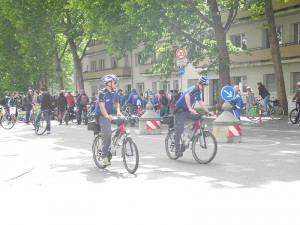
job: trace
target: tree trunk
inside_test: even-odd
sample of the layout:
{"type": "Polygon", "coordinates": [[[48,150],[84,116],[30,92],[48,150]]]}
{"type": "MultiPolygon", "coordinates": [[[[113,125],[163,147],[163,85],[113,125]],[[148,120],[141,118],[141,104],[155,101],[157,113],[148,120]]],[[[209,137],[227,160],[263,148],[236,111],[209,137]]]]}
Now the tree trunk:
{"type": "Polygon", "coordinates": [[[59,81],[60,90],[64,90],[64,84],[63,80],[62,71],[59,58],[58,54],[56,52],[55,56],[56,70],[56,71],[58,75],[59,81]]]}
{"type": "MultiPolygon", "coordinates": [[[[213,28],[215,33],[217,45],[218,57],[219,65],[219,69],[218,69],[220,85],[219,86],[220,90],[225,86],[230,85],[230,63],[229,54],[226,42],[226,33],[222,24],[221,18],[216,0],[208,0],[207,3],[210,9],[213,23],[213,28]]],[[[223,101],[220,97],[219,102],[221,104],[223,101]]],[[[220,96],[220,92],[219,95],[220,96]]]]}
{"type": "Polygon", "coordinates": [[[282,67],[280,50],[278,45],[278,41],[275,22],[273,8],[272,4],[272,0],[265,0],[265,12],[267,19],[269,30],[268,28],[270,46],[273,64],[274,65],[275,77],[277,93],[277,97],[283,108],[286,115],[288,112],[288,106],[286,92],[284,79],[282,67]]]}
{"type": "MultiPolygon", "coordinates": [[[[76,44],[75,43],[73,39],[69,39],[68,41],[71,51],[73,59],[74,66],[74,70],[76,77],[79,90],[84,89],[84,85],[83,78],[81,62],[80,58],[78,57],[76,44]]],[[[75,88],[77,88],[76,86],[75,88]]]]}

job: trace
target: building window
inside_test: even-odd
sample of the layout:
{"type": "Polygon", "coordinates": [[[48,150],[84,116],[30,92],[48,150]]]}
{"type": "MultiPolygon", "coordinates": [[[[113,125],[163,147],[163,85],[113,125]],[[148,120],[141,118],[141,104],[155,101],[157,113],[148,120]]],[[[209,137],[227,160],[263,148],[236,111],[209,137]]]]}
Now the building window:
{"type": "Polygon", "coordinates": [[[300,82],[300,72],[295,72],[292,74],[293,78],[292,79],[293,81],[291,90],[295,91],[294,92],[294,94],[297,90],[297,84],[296,86],[297,82],[300,82]]]}
{"type": "Polygon", "coordinates": [[[231,76],[230,81],[232,85],[232,86],[237,85],[239,85],[239,88],[241,92],[247,92],[246,87],[247,89],[247,76],[241,76],[237,77],[232,77],[231,76]]]}
{"type": "Polygon", "coordinates": [[[113,56],[111,63],[112,69],[116,69],[118,66],[118,62],[117,58],[114,58],[113,56]]]}
{"type": "Polygon", "coordinates": [[[230,39],[233,45],[237,47],[243,49],[241,50],[246,50],[247,48],[247,34],[243,33],[243,34],[234,35],[230,36],[230,39]]]}
{"type": "Polygon", "coordinates": [[[141,53],[135,53],[135,66],[137,66],[141,63],[142,55],[141,53]]]}
{"type": "Polygon", "coordinates": [[[125,67],[129,67],[129,56],[127,55],[125,55],[124,60],[124,65],[125,67]]]}
{"type": "Polygon", "coordinates": [[[270,92],[276,92],[276,85],[275,78],[275,74],[266,74],[264,75],[265,79],[265,83],[266,89],[270,92]]]}
{"type": "Polygon", "coordinates": [[[156,82],[152,82],[152,91],[153,93],[157,93],[157,83],[156,82]]]}
{"type": "MultiPolygon", "coordinates": [[[[263,38],[262,47],[265,48],[270,48],[270,44],[269,39],[268,29],[265,29],[261,32],[263,32],[262,36],[263,38]]],[[[278,40],[278,44],[281,45],[283,44],[283,35],[282,31],[283,27],[281,25],[280,27],[276,27],[277,36],[278,40]]]]}
{"type": "Polygon", "coordinates": [[[101,59],[97,62],[99,62],[99,71],[101,71],[105,69],[105,65],[104,67],[105,63],[104,59],[101,59]]]}
{"type": "Polygon", "coordinates": [[[294,29],[293,35],[294,41],[294,43],[300,43],[300,23],[296,23],[293,25],[294,29]]]}
{"type": "Polygon", "coordinates": [[[138,94],[144,93],[144,83],[137,83],[136,86],[136,90],[138,94]]]}
{"type": "Polygon", "coordinates": [[[173,83],[173,89],[175,90],[179,90],[179,81],[178,80],[174,80],[173,83]]]}
{"type": "Polygon", "coordinates": [[[160,90],[162,90],[166,93],[164,94],[168,94],[168,93],[170,90],[170,81],[164,81],[160,83],[160,90]]]}
{"type": "Polygon", "coordinates": [[[95,72],[96,70],[96,61],[91,61],[91,72],[95,72]]]}

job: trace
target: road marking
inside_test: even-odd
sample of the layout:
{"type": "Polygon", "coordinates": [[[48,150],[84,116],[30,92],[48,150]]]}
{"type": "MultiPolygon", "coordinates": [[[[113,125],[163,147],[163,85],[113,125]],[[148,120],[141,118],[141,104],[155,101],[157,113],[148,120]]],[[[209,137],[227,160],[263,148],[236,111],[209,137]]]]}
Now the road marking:
{"type": "Polygon", "coordinates": [[[164,172],[174,172],[175,170],[174,169],[166,168],[157,168],[156,170],[164,172]]]}
{"type": "Polygon", "coordinates": [[[283,150],[285,151],[278,151],[281,153],[296,154],[300,153],[297,151],[287,151],[283,150]]]}
{"type": "Polygon", "coordinates": [[[171,172],[174,174],[182,176],[195,176],[196,174],[191,173],[187,172],[171,172]]]}
{"type": "Polygon", "coordinates": [[[240,187],[244,187],[245,185],[240,184],[232,182],[226,181],[222,181],[224,182],[216,182],[217,184],[221,184],[221,185],[230,187],[235,188],[240,187]]]}

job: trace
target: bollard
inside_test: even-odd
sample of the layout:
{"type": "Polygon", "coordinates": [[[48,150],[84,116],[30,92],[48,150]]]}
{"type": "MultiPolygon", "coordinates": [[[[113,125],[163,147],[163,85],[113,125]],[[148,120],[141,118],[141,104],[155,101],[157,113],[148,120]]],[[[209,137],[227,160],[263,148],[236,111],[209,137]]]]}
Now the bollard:
{"type": "Polygon", "coordinates": [[[146,107],[146,111],[139,119],[139,130],[140,134],[161,134],[161,126],[160,117],[155,111],[154,113],[153,107],[151,104],[147,104],[146,107]]]}
{"type": "Polygon", "coordinates": [[[217,142],[237,143],[242,142],[242,138],[241,131],[239,125],[241,125],[241,121],[236,118],[230,111],[231,107],[230,103],[226,100],[222,106],[222,108],[224,111],[217,119],[213,121],[213,133],[216,138],[217,142]]]}

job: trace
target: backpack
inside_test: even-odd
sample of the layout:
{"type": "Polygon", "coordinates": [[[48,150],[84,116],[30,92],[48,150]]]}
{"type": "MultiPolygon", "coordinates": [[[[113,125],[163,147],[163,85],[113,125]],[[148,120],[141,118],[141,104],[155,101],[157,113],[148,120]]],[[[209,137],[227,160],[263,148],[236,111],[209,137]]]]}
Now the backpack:
{"type": "Polygon", "coordinates": [[[161,99],[161,103],[163,106],[167,106],[168,104],[168,100],[166,96],[164,94],[161,99]]]}
{"type": "Polygon", "coordinates": [[[81,97],[81,101],[80,104],[85,105],[89,104],[88,103],[88,96],[86,95],[82,95],[81,97]]]}

